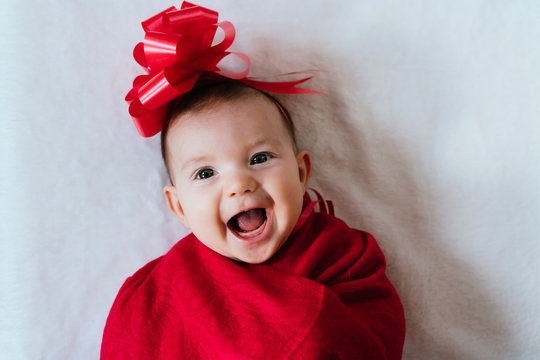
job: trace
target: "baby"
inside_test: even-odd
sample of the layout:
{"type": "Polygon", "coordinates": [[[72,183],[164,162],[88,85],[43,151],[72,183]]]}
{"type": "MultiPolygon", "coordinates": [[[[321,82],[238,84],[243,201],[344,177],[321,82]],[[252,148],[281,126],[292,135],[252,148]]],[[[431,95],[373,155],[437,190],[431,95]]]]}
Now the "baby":
{"type": "Polygon", "coordinates": [[[297,149],[292,121],[284,107],[270,95],[240,81],[210,76],[210,81],[200,82],[170,105],[161,133],[163,158],[172,183],[163,188],[169,209],[192,233],[180,241],[165,255],[152,261],[126,280],[113,304],[104,332],[101,353],[101,359],[401,359],[405,328],[403,310],[399,297],[386,276],[384,256],[371,235],[351,228],[334,216],[323,201],[311,201],[306,191],[312,167],[309,152],[297,149]]]}
{"type": "Polygon", "coordinates": [[[265,262],[273,256],[285,242],[298,221],[303,205],[303,198],[311,170],[310,157],[308,151],[297,151],[292,126],[275,101],[259,92],[240,83],[226,82],[196,90],[177,103],[167,128],[162,132],[163,156],[173,184],[163,189],[171,212],[207,247],[228,258],[254,264],[265,262]]]}

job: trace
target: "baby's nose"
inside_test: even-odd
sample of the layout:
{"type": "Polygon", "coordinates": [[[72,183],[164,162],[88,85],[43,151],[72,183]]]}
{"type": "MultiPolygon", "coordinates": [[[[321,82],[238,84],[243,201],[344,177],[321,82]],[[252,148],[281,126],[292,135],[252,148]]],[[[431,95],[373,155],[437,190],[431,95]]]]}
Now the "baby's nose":
{"type": "Polygon", "coordinates": [[[257,189],[257,184],[254,178],[243,172],[238,172],[232,175],[231,175],[229,179],[225,190],[228,197],[233,197],[242,195],[246,193],[253,192],[257,189]]]}

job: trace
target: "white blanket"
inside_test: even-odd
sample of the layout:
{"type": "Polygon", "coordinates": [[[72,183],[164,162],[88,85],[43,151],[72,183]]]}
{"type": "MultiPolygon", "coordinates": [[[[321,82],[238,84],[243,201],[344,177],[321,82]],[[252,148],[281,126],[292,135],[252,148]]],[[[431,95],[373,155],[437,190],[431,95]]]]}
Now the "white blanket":
{"type": "MultiPolygon", "coordinates": [[[[253,61],[252,76],[315,68],[327,70],[307,85],[329,94],[279,96],[294,114],[300,144],[312,152],[315,168],[311,185],[335,202],[338,214],[352,225],[373,233],[387,257],[389,275],[404,303],[408,328],[403,359],[540,359],[540,188],[540,3],[536,1],[421,1],[273,1],[205,0],[198,3],[220,12],[221,20],[230,20],[238,29],[234,50],[246,52],[253,61]]],[[[0,89],[1,147],[1,255],[0,351],[5,359],[97,359],[103,327],[113,299],[125,278],[152,259],[164,253],[187,232],[168,211],[160,188],[168,182],[160,158],[158,137],[143,139],[136,134],[123,99],[140,69],[131,58],[132,47],[144,37],[139,22],[175,3],[163,0],[11,1],[1,4],[1,85],[0,89]]]]}

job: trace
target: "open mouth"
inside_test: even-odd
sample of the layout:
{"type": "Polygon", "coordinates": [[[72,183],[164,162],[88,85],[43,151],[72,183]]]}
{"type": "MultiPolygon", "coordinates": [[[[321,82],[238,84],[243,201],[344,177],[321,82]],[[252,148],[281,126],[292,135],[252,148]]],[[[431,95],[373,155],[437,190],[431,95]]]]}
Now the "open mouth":
{"type": "Polygon", "coordinates": [[[234,234],[240,238],[244,239],[248,239],[253,238],[261,234],[265,229],[267,222],[267,213],[266,209],[262,208],[255,208],[238,214],[234,216],[228,221],[227,226],[234,234]]]}

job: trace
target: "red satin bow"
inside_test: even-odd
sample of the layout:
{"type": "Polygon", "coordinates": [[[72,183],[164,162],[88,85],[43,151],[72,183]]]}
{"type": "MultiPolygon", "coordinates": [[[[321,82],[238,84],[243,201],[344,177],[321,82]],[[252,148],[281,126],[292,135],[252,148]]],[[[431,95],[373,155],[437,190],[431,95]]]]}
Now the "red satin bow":
{"type": "Polygon", "coordinates": [[[228,21],[218,22],[218,12],[183,1],[180,11],[172,6],[141,23],[146,35],[143,41],[135,46],[133,54],[136,61],[146,70],[147,74],[136,77],[133,82],[133,87],[126,96],[126,100],[129,104],[129,112],[140,135],[144,137],[152,136],[162,131],[171,101],[190,91],[202,74],[213,74],[240,81],[259,90],[282,93],[322,93],[311,89],[296,88],[296,86],[312,78],[312,76],[293,81],[271,82],[257,80],[248,77],[250,62],[248,56],[242,53],[226,51],[235,39],[235,27],[228,21]],[[217,65],[224,57],[233,55],[241,59],[246,65],[245,70],[238,72],[229,72],[221,70],[217,65]],[[211,46],[218,27],[224,31],[224,39],[218,44],[211,46]]]}

